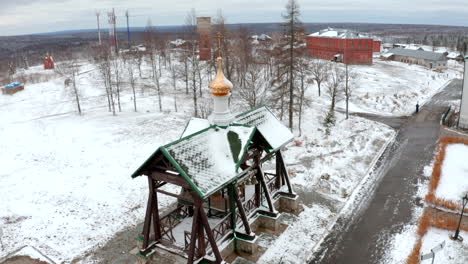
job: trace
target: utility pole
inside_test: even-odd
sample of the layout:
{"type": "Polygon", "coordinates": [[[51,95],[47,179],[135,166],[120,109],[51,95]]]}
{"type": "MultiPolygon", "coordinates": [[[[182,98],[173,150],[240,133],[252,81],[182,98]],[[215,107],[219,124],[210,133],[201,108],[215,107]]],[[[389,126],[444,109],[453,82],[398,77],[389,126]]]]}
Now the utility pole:
{"type": "Polygon", "coordinates": [[[129,13],[127,9],[126,13],[127,27],[128,46],[129,52],[131,48],[131,38],[129,24],[129,13]]]}
{"type": "Polygon", "coordinates": [[[117,55],[118,53],[118,46],[116,32],[116,20],[115,11],[113,7],[112,12],[108,12],[108,21],[110,26],[109,30],[110,38],[110,43],[114,48],[117,55]]]}
{"type": "Polygon", "coordinates": [[[99,45],[102,45],[101,40],[100,22],[100,12],[97,11],[96,14],[97,20],[98,36],[99,41],[99,45]]]}

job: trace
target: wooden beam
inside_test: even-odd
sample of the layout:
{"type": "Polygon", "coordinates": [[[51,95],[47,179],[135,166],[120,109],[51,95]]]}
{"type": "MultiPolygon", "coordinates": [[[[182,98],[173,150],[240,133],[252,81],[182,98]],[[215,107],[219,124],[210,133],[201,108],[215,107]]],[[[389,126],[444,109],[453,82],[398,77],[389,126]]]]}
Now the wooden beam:
{"type": "Polygon", "coordinates": [[[235,196],[235,200],[244,226],[245,230],[246,233],[250,235],[251,231],[244,208],[241,201],[236,187],[234,187],[235,196]]]}
{"type": "Polygon", "coordinates": [[[195,246],[197,238],[197,234],[199,229],[198,227],[199,223],[200,205],[196,203],[193,217],[191,233],[190,245],[189,247],[188,262],[186,263],[192,264],[194,260],[195,250],[195,246]]]}
{"type": "Polygon", "coordinates": [[[147,206],[143,230],[143,239],[144,237],[143,244],[143,249],[147,248],[149,244],[150,229],[151,221],[151,217],[153,204],[153,200],[154,196],[153,197],[154,190],[153,181],[150,176],[149,178],[148,176],[149,192],[147,206]]]}
{"type": "MultiPolygon", "coordinates": [[[[198,257],[203,257],[206,253],[206,246],[204,232],[203,224],[201,222],[198,226],[198,257]]],[[[200,206],[200,210],[203,210],[203,208],[204,207],[200,206]]]]}
{"type": "Polygon", "coordinates": [[[276,175],[275,184],[277,189],[279,189],[284,183],[282,171],[281,164],[281,160],[279,155],[276,155],[276,175]]]}
{"type": "Polygon", "coordinates": [[[173,197],[192,203],[193,202],[189,200],[185,197],[178,194],[171,193],[166,191],[157,189],[156,192],[160,192],[159,193],[167,195],[173,197]]]}
{"type": "Polygon", "coordinates": [[[263,192],[267,200],[268,205],[270,212],[274,213],[275,211],[272,201],[270,193],[267,186],[265,182],[264,175],[262,168],[260,166],[258,167],[257,180],[260,181],[261,187],[262,185],[263,192]]]}
{"type": "Polygon", "coordinates": [[[207,234],[209,243],[210,243],[211,247],[216,259],[216,263],[222,263],[222,258],[219,250],[215,241],[213,233],[211,229],[205,212],[202,206],[200,206],[200,210],[199,208],[202,223],[204,227],[207,234]]]}
{"type": "Polygon", "coordinates": [[[190,185],[179,175],[176,175],[164,172],[157,171],[153,171],[151,174],[151,177],[156,180],[166,182],[179,186],[183,187],[187,189],[191,189],[190,185]]]}
{"type": "Polygon", "coordinates": [[[280,158],[280,162],[283,174],[283,176],[286,181],[286,183],[288,187],[288,191],[290,194],[294,194],[294,192],[291,184],[290,181],[289,175],[287,169],[285,165],[283,155],[282,157],[282,152],[279,150],[277,154],[280,158]]]}
{"type": "Polygon", "coordinates": [[[158,205],[157,192],[153,192],[153,202],[152,207],[153,223],[153,227],[155,235],[155,241],[157,241],[162,238],[161,234],[161,231],[160,222],[158,205]]]}

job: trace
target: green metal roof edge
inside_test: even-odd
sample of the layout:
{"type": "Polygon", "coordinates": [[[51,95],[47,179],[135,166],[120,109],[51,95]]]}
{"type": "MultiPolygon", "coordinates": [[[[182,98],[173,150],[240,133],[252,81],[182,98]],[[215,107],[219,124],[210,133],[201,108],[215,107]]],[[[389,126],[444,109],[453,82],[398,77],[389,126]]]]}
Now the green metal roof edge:
{"type": "Polygon", "coordinates": [[[212,128],[216,128],[216,125],[210,125],[210,126],[206,128],[194,133],[179,139],[169,143],[163,146],[165,148],[169,147],[175,144],[180,143],[180,142],[188,139],[195,136],[203,133],[207,131],[212,128]]]}
{"type": "Polygon", "coordinates": [[[130,176],[133,178],[135,178],[141,175],[141,174],[138,173],[151,159],[155,157],[160,150],[161,147],[160,147],[148,158],[147,158],[143,164],[139,166],[137,170],[130,176]]]}
{"type": "Polygon", "coordinates": [[[241,113],[235,116],[235,118],[237,118],[241,116],[245,115],[254,111],[263,107],[267,108],[268,110],[268,107],[264,104],[259,106],[258,106],[251,109],[247,111],[241,113]]]}
{"type": "Polygon", "coordinates": [[[161,151],[164,155],[166,157],[182,176],[189,184],[202,199],[206,198],[205,197],[205,196],[200,190],[193,182],[191,179],[181,167],[178,163],[170,154],[166,149],[165,147],[161,147],[160,149],[161,151]]]}

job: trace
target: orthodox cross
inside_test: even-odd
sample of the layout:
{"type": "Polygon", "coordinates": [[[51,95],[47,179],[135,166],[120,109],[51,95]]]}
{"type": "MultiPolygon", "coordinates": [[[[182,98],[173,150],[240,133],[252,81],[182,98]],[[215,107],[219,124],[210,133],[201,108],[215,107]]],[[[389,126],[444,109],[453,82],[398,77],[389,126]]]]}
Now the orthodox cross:
{"type": "Polygon", "coordinates": [[[218,57],[221,57],[221,40],[225,38],[224,37],[220,32],[218,32],[215,38],[219,39],[218,40],[218,57]]]}

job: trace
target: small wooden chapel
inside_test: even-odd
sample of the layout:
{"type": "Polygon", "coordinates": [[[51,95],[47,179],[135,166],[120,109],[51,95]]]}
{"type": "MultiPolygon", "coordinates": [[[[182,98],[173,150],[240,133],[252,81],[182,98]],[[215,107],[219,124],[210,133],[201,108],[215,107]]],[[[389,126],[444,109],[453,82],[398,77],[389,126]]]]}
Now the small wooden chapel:
{"type": "Polygon", "coordinates": [[[159,250],[164,250],[180,256],[188,263],[223,263],[222,247],[232,242],[234,250],[244,247],[242,243],[255,240],[256,236],[251,227],[253,217],[260,215],[275,219],[279,213],[275,207],[275,201],[281,196],[297,202],[297,196],[293,191],[281,149],[293,139],[293,135],[287,127],[282,124],[265,105],[236,115],[231,113],[228,102],[233,85],[223,74],[221,55],[217,60],[217,74],[210,87],[214,102],[213,112],[208,119],[193,118],[187,124],[179,140],[160,147],[133,173],[132,177],[146,176],[148,180],[149,193],[141,241],[140,255],[147,258],[159,250]],[[162,214],[158,201],[158,193],[174,197],[176,202],[170,211],[162,214]],[[263,167],[264,162],[274,163],[274,172],[266,172],[263,167]]]}

